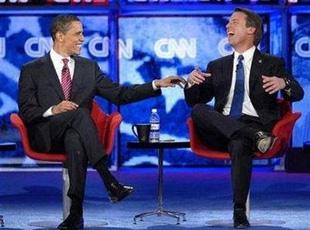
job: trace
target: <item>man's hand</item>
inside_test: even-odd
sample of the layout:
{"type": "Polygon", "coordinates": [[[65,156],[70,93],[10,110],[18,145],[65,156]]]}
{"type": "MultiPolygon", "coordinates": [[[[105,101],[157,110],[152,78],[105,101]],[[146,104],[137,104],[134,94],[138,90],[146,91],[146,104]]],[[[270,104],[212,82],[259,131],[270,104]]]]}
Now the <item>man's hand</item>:
{"type": "Polygon", "coordinates": [[[207,73],[200,71],[202,70],[196,69],[191,72],[189,77],[188,80],[187,80],[190,85],[198,84],[198,85],[204,82],[207,77],[211,77],[211,73],[207,73]]]}
{"type": "Polygon", "coordinates": [[[265,91],[266,92],[270,94],[276,93],[276,92],[285,88],[285,82],[283,78],[280,78],[275,76],[269,77],[262,75],[263,81],[263,87],[265,91]]]}
{"type": "Polygon", "coordinates": [[[177,76],[169,76],[163,79],[157,80],[155,80],[155,83],[154,81],[156,87],[159,88],[171,87],[175,87],[178,83],[183,81],[185,80],[177,76]]]}
{"type": "Polygon", "coordinates": [[[71,101],[63,100],[65,101],[62,101],[58,104],[52,107],[52,112],[54,115],[65,112],[77,109],[78,107],[79,106],[75,103],[71,101]]]}

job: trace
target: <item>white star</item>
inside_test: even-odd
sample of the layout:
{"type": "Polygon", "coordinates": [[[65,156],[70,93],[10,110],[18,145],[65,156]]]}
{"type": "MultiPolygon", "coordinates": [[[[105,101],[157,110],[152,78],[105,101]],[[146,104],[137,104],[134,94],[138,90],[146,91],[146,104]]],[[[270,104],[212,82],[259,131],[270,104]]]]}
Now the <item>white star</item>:
{"type": "Polygon", "coordinates": [[[31,16],[26,16],[22,17],[16,16],[11,16],[13,17],[9,17],[11,21],[9,26],[9,30],[7,32],[6,37],[8,37],[21,31],[24,30],[35,36],[43,35],[41,33],[41,27],[38,21],[39,19],[39,17],[31,16]]]}
{"type": "Polygon", "coordinates": [[[178,101],[179,100],[183,100],[184,98],[184,96],[183,89],[182,89],[178,86],[177,86],[173,88],[163,88],[162,91],[162,95],[163,95],[165,99],[166,105],[165,104],[166,112],[167,114],[171,112],[172,109],[178,101]]]}
{"type": "Polygon", "coordinates": [[[0,116],[2,116],[7,113],[18,110],[18,107],[16,101],[8,95],[2,92],[0,94],[0,101],[2,101],[2,106],[0,108],[0,116]]]}
{"type": "Polygon", "coordinates": [[[132,60],[122,60],[120,64],[120,84],[122,84],[129,81],[130,84],[143,84],[146,82],[137,70],[142,64],[143,66],[143,60],[136,60],[138,61],[132,60]],[[130,73],[130,76],[128,76],[128,73],[130,73]]]}
{"type": "MultiPolygon", "coordinates": [[[[167,114],[171,112],[172,108],[174,107],[178,100],[180,100],[184,99],[184,94],[183,89],[182,89],[178,86],[177,86],[173,88],[164,88],[162,89],[162,93],[166,100],[166,112],[167,114]]],[[[171,68],[167,67],[162,67],[161,70],[161,74],[162,78],[164,78],[168,76],[177,76],[176,68],[172,67],[171,68]]]]}

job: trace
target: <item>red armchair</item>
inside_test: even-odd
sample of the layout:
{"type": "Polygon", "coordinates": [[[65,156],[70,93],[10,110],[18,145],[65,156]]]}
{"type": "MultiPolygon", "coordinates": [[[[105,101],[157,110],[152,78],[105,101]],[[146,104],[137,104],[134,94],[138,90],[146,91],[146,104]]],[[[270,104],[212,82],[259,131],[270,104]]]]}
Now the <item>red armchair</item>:
{"type": "MultiPolygon", "coordinates": [[[[280,156],[284,154],[286,149],[289,147],[293,128],[295,123],[299,118],[302,114],[299,112],[292,112],[291,106],[289,102],[283,100],[279,100],[278,103],[280,107],[281,111],[282,118],[277,122],[272,131],[273,135],[277,137],[276,143],[274,145],[269,151],[264,154],[257,152],[255,154],[257,159],[268,159],[280,156]]],[[[190,144],[193,153],[199,156],[211,159],[224,160],[230,160],[229,152],[224,152],[213,150],[202,144],[195,130],[192,119],[190,118],[186,121],[189,128],[190,144]]],[[[247,209],[247,214],[249,218],[249,196],[248,194],[247,209]]]]}
{"type": "MultiPolygon", "coordinates": [[[[283,155],[285,151],[289,146],[293,128],[295,123],[299,118],[302,114],[299,112],[292,112],[290,103],[283,100],[279,100],[278,102],[281,109],[282,118],[277,122],[272,131],[273,135],[277,137],[276,143],[274,144],[273,148],[264,154],[260,153],[261,152],[256,152],[256,157],[260,159],[268,159],[279,156],[283,155]]],[[[230,160],[229,152],[224,152],[213,150],[202,144],[195,130],[192,119],[190,118],[186,121],[189,128],[190,144],[192,150],[196,155],[212,159],[225,160],[230,160]]]]}
{"type": "MultiPolygon", "coordinates": [[[[117,112],[115,112],[110,115],[105,114],[97,104],[94,100],[92,107],[91,115],[96,125],[99,138],[104,145],[104,150],[108,155],[112,152],[114,141],[115,134],[117,129],[121,123],[122,119],[121,115],[117,112]]],[[[51,154],[42,152],[38,152],[31,148],[28,135],[27,129],[24,123],[18,114],[12,113],[10,116],[10,120],[13,126],[18,129],[21,137],[21,141],[24,149],[25,154],[29,157],[35,160],[57,162],[64,162],[66,159],[65,153],[55,153],[51,154]]],[[[68,216],[71,201],[69,197],[66,195],[69,188],[69,181],[67,169],[63,167],[63,178],[64,182],[63,191],[63,217],[64,219],[68,216]]]]}

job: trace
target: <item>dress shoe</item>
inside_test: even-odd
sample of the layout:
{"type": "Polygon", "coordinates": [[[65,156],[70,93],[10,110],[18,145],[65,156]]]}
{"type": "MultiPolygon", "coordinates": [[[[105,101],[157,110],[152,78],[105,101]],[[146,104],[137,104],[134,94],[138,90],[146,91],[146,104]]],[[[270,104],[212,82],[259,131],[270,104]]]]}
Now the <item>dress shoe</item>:
{"type": "Polygon", "coordinates": [[[116,202],[120,201],[126,197],[135,190],[134,189],[134,188],[130,186],[123,185],[118,183],[113,183],[111,184],[110,184],[108,192],[109,197],[112,203],[116,203],[116,202]]]}
{"type": "Polygon", "coordinates": [[[80,215],[70,214],[57,228],[57,229],[62,230],[80,230],[84,229],[84,221],[82,216],[80,215]]]}
{"type": "Polygon", "coordinates": [[[268,150],[272,148],[277,138],[270,134],[262,131],[260,131],[255,134],[256,140],[256,146],[258,150],[262,153],[266,153],[268,150]]]}
{"type": "Polygon", "coordinates": [[[245,212],[245,210],[241,208],[236,208],[238,209],[234,209],[233,219],[234,223],[234,228],[237,229],[245,229],[249,227],[250,227],[249,221],[247,219],[245,212]]]}

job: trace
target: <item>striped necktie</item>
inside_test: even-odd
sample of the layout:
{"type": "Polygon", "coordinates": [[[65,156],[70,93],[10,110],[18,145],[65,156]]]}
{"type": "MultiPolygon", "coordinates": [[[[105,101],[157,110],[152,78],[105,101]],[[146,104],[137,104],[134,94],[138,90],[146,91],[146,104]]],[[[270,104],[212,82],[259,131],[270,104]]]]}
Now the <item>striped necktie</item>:
{"type": "Polygon", "coordinates": [[[69,60],[65,58],[62,60],[64,64],[64,65],[62,69],[61,78],[61,84],[65,98],[66,100],[70,100],[72,84],[72,79],[71,81],[70,73],[68,65],[69,60]]]}

